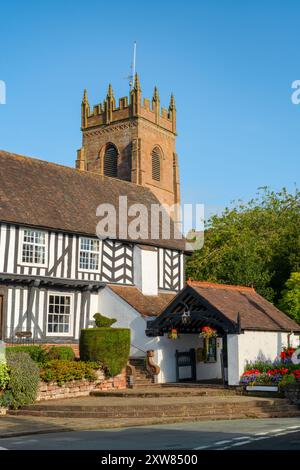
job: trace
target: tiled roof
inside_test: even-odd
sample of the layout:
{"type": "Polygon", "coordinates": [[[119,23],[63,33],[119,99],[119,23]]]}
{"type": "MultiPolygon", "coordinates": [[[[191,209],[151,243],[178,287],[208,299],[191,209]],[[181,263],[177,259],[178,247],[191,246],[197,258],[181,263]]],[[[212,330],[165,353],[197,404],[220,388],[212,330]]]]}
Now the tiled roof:
{"type": "Polygon", "coordinates": [[[131,286],[121,286],[109,284],[108,286],[114,293],[118,295],[142,315],[147,316],[157,316],[168,304],[174,297],[176,293],[159,293],[156,296],[152,295],[144,295],[138,288],[131,286]]]}
{"type": "MultiPolygon", "coordinates": [[[[96,226],[100,219],[96,214],[97,207],[103,203],[111,204],[118,210],[119,196],[127,196],[128,206],[136,203],[146,205],[149,215],[151,204],[160,204],[150,189],[125,181],[71,168],[40,160],[0,151],[0,220],[7,222],[88,235],[95,236],[96,226]]],[[[149,237],[145,240],[133,240],[128,237],[115,237],[119,239],[174,249],[184,250],[184,241],[178,238],[151,240],[150,233],[150,223],[149,228],[149,237]]],[[[118,219],[117,221],[117,235],[118,233],[118,219]]],[[[172,228],[171,234],[175,232],[172,228]]],[[[132,219],[128,218],[128,223],[132,219]]]]}
{"type": "Polygon", "coordinates": [[[240,318],[240,325],[242,329],[249,330],[280,331],[291,331],[300,332],[300,326],[289,317],[278,309],[271,303],[257,293],[254,288],[248,287],[227,285],[205,282],[201,282],[189,280],[187,285],[193,288],[196,292],[231,321],[237,323],[239,314],[240,318]]]}

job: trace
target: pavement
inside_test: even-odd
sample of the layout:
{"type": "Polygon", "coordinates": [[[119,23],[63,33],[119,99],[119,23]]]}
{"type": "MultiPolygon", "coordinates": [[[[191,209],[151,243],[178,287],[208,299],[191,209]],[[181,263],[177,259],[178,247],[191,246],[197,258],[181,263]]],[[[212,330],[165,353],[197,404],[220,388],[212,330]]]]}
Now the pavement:
{"type": "Polygon", "coordinates": [[[272,450],[276,449],[293,450],[300,450],[300,418],[274,418],[270,419],[209,421],[150,425],[137,427],[94,430],[80,430],[72,432],[42,434],[5,438],[1,439],[0,445],[2,449],[29,450],[59,450],[63,449],[76,450],[171,450],[223,450],[272,450]]]}

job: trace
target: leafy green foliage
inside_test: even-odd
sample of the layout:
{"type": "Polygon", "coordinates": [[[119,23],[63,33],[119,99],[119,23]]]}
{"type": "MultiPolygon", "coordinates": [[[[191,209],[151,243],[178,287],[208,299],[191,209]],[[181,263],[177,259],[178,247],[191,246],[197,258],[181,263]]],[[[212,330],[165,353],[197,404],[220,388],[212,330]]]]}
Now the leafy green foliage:
{"type": "Polygon", "coordinates": [[[34,362],[41,363],[45,362],[47,359],[47,350],[43,347],[39,345],[18,345],[14,346],[11,346],[6,348],[6,353],[15,352],[13,353],[23,352],[29,355],[30,357],[34,362]]]}
{"type": "Polygon", "coordinates": [[[48,361],[55,360],[55,359],[65,361],[71,361],[75,360],[75,354],[71,346],[53,346],[48,350],[47,359],[48,361]]]}
{"type": "Polygon", "coordinates": [[[99,313],[97,313],[93,316],[97,328],[102,328],[102,327],[106,328],[109,327],[115,323],[116,323],[117,320],[113,318],[113,319],[106,317],[99,313]]]}
{"type": "Polygon", "coordinates": [[[0,391],[5,389],[9,382],[9,378],[10,379],[8,366],[4,362],[0,362],[0,391]]]}
{"type": "Polygon", "coordinates": [[[52,360],[44,364],[44,365],[40,372],[40,377],[42,381],[47,382],[56,382],[59,386],[66,382],[74,380],[82,380],[84,379],[92,381],[96,380],[95,369],[99,369],[99,364],[89,362],[71,361],[56,360],[52,360]]]}
{"type": "Polygon", "coordinates": [[[279,382],[279,386],[282,390],[283,389],[287,386],[291,384],[295,384],[297,382],[295,377],[294,374],[286,374],[282,379],[280,383],[279,382]]]}
{"type": "Polygon", "coordinates": [[[7,351],[6,354],[7,365],[9,369],[10,378],[4,396],[4,402],[14,409],[16,409],[24,405],[30,404],[34,402],[37,396],[39,380],[39,368],[27,353],[14,351],[7,351]]]}
{"type": "Polygon", "coordinates": [[[247,371],[255,369],[262,373],[265,373],[270,370],[274,368],[274,364],[270,361],[269,362],[258,360],[257,361],[251,362],[247,362],[244,368],[244,371],[247,371]]]}
{"type": "Polygon", "coordinates": [[[297,322],[300,323],[300,272],[293,272],[285,284],[285,288],[282,293],[282,297],[279,303],[279,308],[285,312],[297,322]]]}
{"type": "Polygon", "coordinates": [[[272,301],[278,302],[283,287],[292,272],[299,270],[300,260],[300,236],[299,232],[300,220],[300,192],[296,189],[294,194],[290,194],[284,189],[277,193],[263,187],[256,198],[245,204],[239,203],[232,208],[226,208],[221,215],[214,215],[207,221],[206,226],[204,247],[200,250],[195,252],[187,261],[187,276],[197,280],[203,280],[228,284],[237,284],[254,287],[260,294],[272,301]]]}
{"type": "Polygon", "coordinates": [[[99,361],[106,370],[107,375],[112,376],[118,375],[126,365],[128,360],[130,349],[130,330],[123,328],[92,328],[81,330],[80,341],[80,359],[84,361],[99,361]]]}

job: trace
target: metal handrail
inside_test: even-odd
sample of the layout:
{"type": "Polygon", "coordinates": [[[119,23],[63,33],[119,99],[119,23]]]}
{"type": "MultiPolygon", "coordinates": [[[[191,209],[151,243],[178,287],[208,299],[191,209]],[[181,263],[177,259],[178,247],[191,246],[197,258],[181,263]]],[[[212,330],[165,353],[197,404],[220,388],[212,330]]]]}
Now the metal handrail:
{"type": "Polygon", "coordinates": [[[147,351],[137,346],[132,343],[131,342],[131,347],[132,347],[142,352],[147,353],[147,351]]]}

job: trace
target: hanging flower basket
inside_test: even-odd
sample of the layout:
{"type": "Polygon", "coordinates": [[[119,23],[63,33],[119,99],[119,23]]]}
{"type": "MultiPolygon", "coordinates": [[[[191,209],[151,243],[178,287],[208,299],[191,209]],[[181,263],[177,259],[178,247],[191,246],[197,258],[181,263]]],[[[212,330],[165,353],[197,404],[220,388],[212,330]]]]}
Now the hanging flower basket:
{"type": "Polygon", "coordinates": [[[217,335],[217,331],[214,329],[208,326],[206,326],[201,329],[200,337],[205,338],[203,339],[208,339],[212,337],[216,337],[217,335]]]}
{"type": "Polygon", "coordinates": [[[178,333],[177,329],[174,328],[172,329],[168,332],[168,338],[174,340],[178,339],[178,333]]]}

